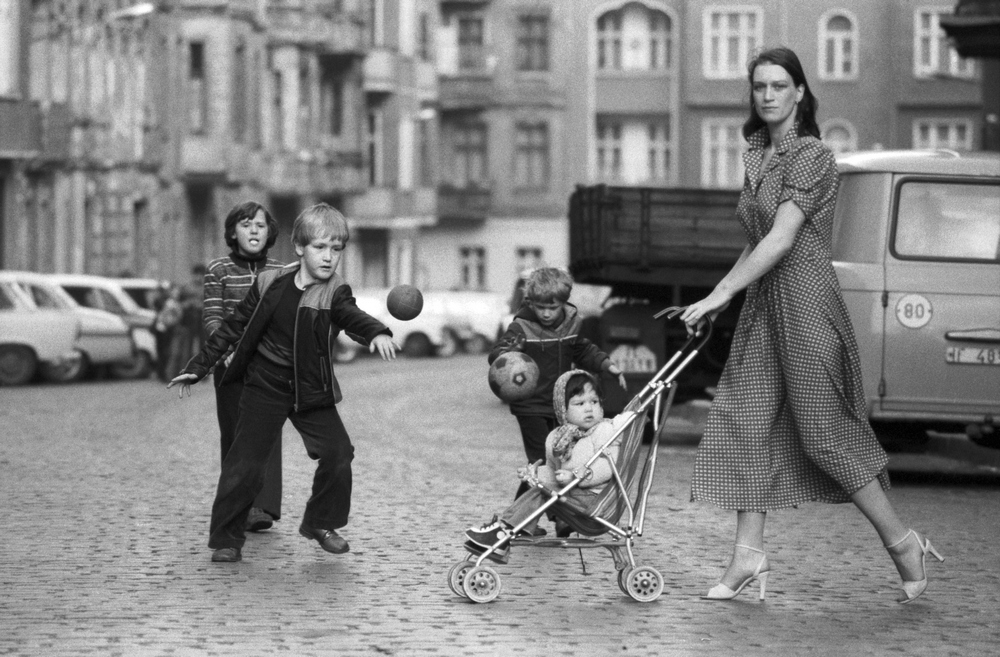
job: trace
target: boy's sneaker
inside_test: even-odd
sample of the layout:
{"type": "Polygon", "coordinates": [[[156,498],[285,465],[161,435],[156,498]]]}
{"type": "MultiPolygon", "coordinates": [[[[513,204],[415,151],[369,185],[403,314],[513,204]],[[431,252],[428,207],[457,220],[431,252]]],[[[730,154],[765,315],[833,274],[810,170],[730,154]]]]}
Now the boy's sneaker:
{"type": "MultiPolygon", "coordinates": [[[[487,559],[500,564],[507,564],[509,561],[509,543],[496,550],[488,555],[487,559]]],[[[465,548],[471,553],[477,555],[483,554],[487,549],[469,540],[464,543],[465,548]]]]}
{"type": "Polygon", "coordinates": [[[490,522],[480,527],[470,527],[464,532],[470,541],[484,548],[488,548],[492,546],[502,539],[509,538],[511,526],[494,516],[490,522]]]}

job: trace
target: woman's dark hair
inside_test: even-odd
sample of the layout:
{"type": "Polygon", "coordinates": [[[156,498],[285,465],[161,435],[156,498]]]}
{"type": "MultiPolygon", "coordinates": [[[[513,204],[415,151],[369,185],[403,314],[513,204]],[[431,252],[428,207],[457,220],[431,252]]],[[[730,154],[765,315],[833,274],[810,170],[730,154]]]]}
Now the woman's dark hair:
{"type": "Polygon", "coordinates": [[[795,52],[786,47],[776,47],[759,52],[748,64],[748,76],[750,87],[749,117],[742,127],[743,138],[748,138],[755,132],[766,125],[756,112],[753,99],[753,83],[755,70],[759,64],[771,64],[780,66],[787,71],[796,87],[804,87],[803,97],[797,105],[796,118],[798,125],[798,137],[810,135],[820,139],[820,131],[816,121],[816,114],[818,107],[818,101],[811,91],[801,64],[795,52]]]}
{"type": "Polygon", "coordinates": [[[583,373],[577,373],[568,378],[565,388],[565,396],[564,403],[568,409],[570,399],[584,392],[585,387],[588,383],[592,385],[599,399],[602,399],[602,395],[599,380],[595,377],[589,374],[583,373]]]}
{"type": "Polygon", "coordinates": [[[237,224],[246,219],[253,219],[259,211],[263,211],[268,229],[268,236],[265,247],[265,251],[275,244],[279,230],[278,225],[265,207],[255,201],[248,201],[232,207],[224,222],[224,233],[226,244],[235,251],[239,249],[235,233],[235,228],[237,224]]]}

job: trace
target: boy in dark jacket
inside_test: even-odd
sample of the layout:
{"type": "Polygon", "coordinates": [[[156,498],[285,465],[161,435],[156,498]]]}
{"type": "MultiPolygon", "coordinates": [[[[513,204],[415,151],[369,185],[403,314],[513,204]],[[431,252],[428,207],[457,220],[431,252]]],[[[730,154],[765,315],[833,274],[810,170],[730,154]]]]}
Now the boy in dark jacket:
{"type": "MultiPolygon", "coordinates": [[[[531,273],[525,284],[523,304],[508,328],[489,355],[490,364],[502,354],[512,351],[521,351],[532,358],[539,367],[539,380],[534,394],[527,399],[510,403],[510,409],[518,421],[528,462],[533,463],[545,459],[545,439],[558,425],[553,406],[553,389],[556,381],[563,373],[577,368],[599,373],[606,371],[618,377],[623,389],[626,385],[622,371],[611,362],[608,356],[589,340],[580,335],[581,323],[576,307],[568,302],[574,281],[566,271],[555,268],[540,268],[531,273]]],[[[514,497],[520,497],[529,487],[522,481],[514,497]]]]}
{"type": "Polygon", "coordinates": [[[387,327],[358,308],[349,287],[335,272],[350,234],[345,218],[324,202],[306,209],[294,222],[291,239],[300,261],[282,269],[261,272],[245,297],[168,387],[179,385],[181,397],[236,345],[220,385],[244,377],[236,439],[224,460],[212,512],[209,545],[214,551],[212,561],[241,561],[247,515],[262,486],[265,467],[281,426],[289,418],[304,440],[309,456],[318,461],[312,488],[299,531],[304,536],[318,541],[323,550],[337,554],[349,551],[349,544],[335,531],[347,525],[351,500],[353,447],[335,406],[342,398],[333,367],[336,337],[341,329],[379,353],[384,360],[393,360],[397,348],[387,327]]]}

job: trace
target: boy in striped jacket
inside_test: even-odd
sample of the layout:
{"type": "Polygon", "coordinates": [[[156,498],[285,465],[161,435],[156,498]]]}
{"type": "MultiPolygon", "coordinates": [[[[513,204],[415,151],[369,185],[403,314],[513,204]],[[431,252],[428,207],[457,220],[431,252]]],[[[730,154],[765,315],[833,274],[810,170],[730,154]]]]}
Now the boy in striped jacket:
{"type": "MultiPolygon", "coordinates": [[[[228,255],[213,260],[208,264],[204,278],[204,301],[202,320],[206,338],[212,334],[245,296],[259,274],[270,269],[280,269],[282,264],[267,257],[267,251],[275,242],[278,236],[278,224],[260,203],[249,201],[232,207],[224,223],[225,241],[232,250],[228,255]]],[[[281,441],[277,440],[266,467],[264,487],[255,499],[247,520],[246,529],[252,531],[267,530],[279,519],[282,492],[281,441]]],[[[223,461],[235,439],[239,410],[239,403],[243,390],[243,380],[220,384],[227,367],[221,363],[213,372],[215,385],[217,414],[220,431],[221,457],[223,461]]]]}

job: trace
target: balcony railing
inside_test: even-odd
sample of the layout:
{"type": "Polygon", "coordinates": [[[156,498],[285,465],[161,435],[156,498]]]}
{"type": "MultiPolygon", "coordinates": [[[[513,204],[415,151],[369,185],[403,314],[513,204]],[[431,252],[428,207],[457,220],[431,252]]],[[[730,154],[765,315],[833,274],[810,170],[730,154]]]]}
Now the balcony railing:
{"type": "Polygon", "coordinates": [[[482,220],[488,217],[491,206],[492,191],[488,188],[478,187],[461,188],[448,185],[441,185],[438,189],[438,217],[449,219],[476,220],[482,220]]]}

